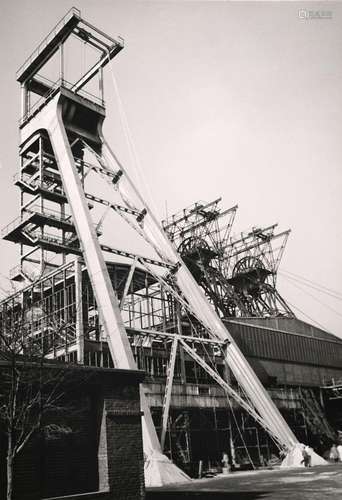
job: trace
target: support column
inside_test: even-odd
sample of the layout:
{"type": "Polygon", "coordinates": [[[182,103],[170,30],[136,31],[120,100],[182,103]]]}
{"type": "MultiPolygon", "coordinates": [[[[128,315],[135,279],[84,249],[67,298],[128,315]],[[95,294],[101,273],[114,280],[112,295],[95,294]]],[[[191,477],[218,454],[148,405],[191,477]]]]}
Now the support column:
{"type": "MultiPolygon", "coordinates": [[[[118,299],[114,291],[94,226],[75,163],[63,120],[62,108],[68,98],[62,94],[58,94],[44,107],[42,111],[27,124],[25,131],[28,137],[38,129],[44,128],[48,131],[54,153],[65,191],[72,213],[78,236],[82,246],[83,255],[98,306],[100,318],[108,343],[112,357],[116,367],[131,370],[136,370],[136,366],[127,334],[121,315],[118,299]]],[[[162,455],[158,437],[153,423],[151,413],[143,389],[141,389],[141,409],[144,416],[142,423],[144,450],[146,458],[145,465],[145,473],[146,483],[151,486],[189,481],[189,477],[168,460],[166,456],[162,455]]]]}
{"type": "MultiPolygon", "coordinates": [[[[39,146],[39,183],[42,188],[43,184],[43,139],[41,134],[38,140],[39,146]]],[[[40,269],[39,271],[41,277],[45,271],[44,249],[41,246],[40,253],[40,269]]],[[[40,211],[43,215],[44,211],[44,198],[41,192],[40,197],[40,211]]],[[[41,235],[43,238],[44,234],[44,226],[42,226],[41,229],[41,235]]]]}
{"type": "Polygon", "coordinates": [[[143,500],[145,496],[142,437],[141,426],[141,414],[139,402],[139,383],[132,377],[125,375],[125,380],[118,374],[115,379],[103,379],[101,384],[103,389],[99,399],[100,409],[99,420],[98,461],[99,491],[110,491],[110,498],[117,500],[124,500],[128,499],[143,500]]]}
{"type": "Polygon", "coordinates": [[[26,83],[22,83],[21,86],[21,116],[22,118],[27,114],[28,110],[28,93],[26,83]]]}
{"type": "Polygon", "coordinates": [[[75,289],[76,325],[76,331],[77,353],[77,363],[84,364],[84,335],[83,312],[82,287],[82,263],[80,258],[76,258],[74,263],[75,289]]]}
{"type": "Polygon", "coordinates": [[[176,336],[173,341],[171,351],[168,369],[166,381],[164,398],[163,405],[162,425],[161,438],[161,446],[162,452],[164,449],[165,439],[166,435],[167,427],[169,416],[169,412],[171,401],[172,390],[174,374],[176,358],[177,356],[178,339],[176,336]]]}
{"type": "Polygon", "coordinates": [[[61,83],[63,86],[64,76],[64,46],[62,42],[59,48],[60,60],[60,75],[61,83]]]}
{"type": "Polygon", "coordinates": [[[98,464],[99,486],[99,491],[105,491],[109,490],[108,469],[108,462],[107,458],[108,454],[107,445],[106,420],[106,415],[104,407],[104,403],[102,400],[102,413],[100,427],[100,433],[98,449],[98,464]]]}
{"type": "Polygon", "coordinates": [[[98,74],[99,76],[99,88],[100,98],[103,105],[104,103],[104,93],[103,76],[103,68],[102,66],[99,70],[98,74]]]}

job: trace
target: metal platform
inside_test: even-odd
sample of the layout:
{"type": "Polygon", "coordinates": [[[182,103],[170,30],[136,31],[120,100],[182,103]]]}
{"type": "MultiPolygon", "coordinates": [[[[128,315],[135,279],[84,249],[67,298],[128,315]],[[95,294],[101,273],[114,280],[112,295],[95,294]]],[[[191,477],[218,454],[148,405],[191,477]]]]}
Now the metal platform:
{"type": "Polygon", "coordinates": [[[94,26],[82,19],[80,11],[76,8],[72,8],[56,25],[26,60],[16,73],[17,80],[22,86],[22,117],[20,121],[21,128],[46,105],[62,88],[67,89],[76,95],[82,95],[82,97],[103,107],[104,103],[103,96],[103,83],[99,85],[100,97],[88,94],[84,89],[88,82],[96,75],[101,72],[103,67],[122,50],[124,45],[123,40],[120,36],[115,40],[94,26]],[[83,43],[96,50],[99,56],[98,60],[74,83],[67,82],[64,76],[64,64],[63,45],[72,34],[83,43]],[[55,82],[38,73],[51,59],[59,51],[60,53],[60,76],[55,82]],[[29,97],[30,92],[41,97],[32,107],[29,97]]]}
{"type": "MultiPolygon", "coordinates": [[[[67,199],[64,193],[60,192],[55,189],[51,190],[42,186],[38,182],[35,184],[33,183],[31,184],[27,182],[22,178],[21,179],[17,173],[13,184],[20,188],[22,192],[33,195],[41,194],[44,198],[44,199],[58,203],[66,203],[67,199]]],[[[52,179],[52,183],[57,184],[57,182],[52,179]]],[[[59,178],[58,183],[60,186],[61,182],[59,178]]],[[[44,176],[48,177],[45,172],[44,176]]]]}
{"type": "Polygon", "coordinates": [[[43,212],[39,207],[33,207],[26,209],[26,213],[23,218],[19,216],[6,226],[2,231],[2,238],[5,240],[15,242],[19,242],[30,245],[27,231],[22,232],[29,224],[33,224],[39,227],[46,225],[69,232],[75,233],[76,231],[70,215],[61,217],[59,213],[52,210],[45,209],[43,212]]]}

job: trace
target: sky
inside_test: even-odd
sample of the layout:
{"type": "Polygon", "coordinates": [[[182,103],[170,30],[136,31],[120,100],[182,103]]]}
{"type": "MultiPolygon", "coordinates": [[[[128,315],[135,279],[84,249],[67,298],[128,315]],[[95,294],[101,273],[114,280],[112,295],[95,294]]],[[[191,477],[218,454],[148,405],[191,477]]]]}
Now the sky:
{"type": "MultiPolygon", "coordinates": [[[[200,200],[210,201],[221,196],[224,208],[239,204],[233,233],[278,222],[280,230],[292,230],[280,268],[278,283],[280,293],[286,298],[300,318],[318,324],[342,338],[342,256],[341,247],[342,233],[340,219],[342,210],[342,91],[342,4],[330,2],[270,2],[103,0],[83,0],[73,5],[81,9],[82,17],[114,37],[120,34],[125,40],[125,48],[113,61],[113,68],[140,162],[142,172],[160,219],[200,200]],[[290,280],[288,272],[315,283],[316,289],[305,287],[302,282],[290,280]],[[310,11],[329,12],[329,18],[315,19],[308,17],[310,11]],[[322,285],[331,295],[320,292],[322,285]]],[[[14,73],[34,48],[73,4],[64,0],[14,0],[2,3],[0,25],[1,63],[0,95],[2,115],[0,141],[0,228],[19,215],[19,190],[13,185],[12,178],[20,166],[18,161],[20,94],[14,73]]],[[[108,68],[104,79],[107,116],[104,127],[105,136],[125,161],[128,157],[118,119],[113,86],[108,68]]],[[[14,244],[0,241],[0,286],[9,290],[8,272],[18,261],[18,250],[14,244]]]]}

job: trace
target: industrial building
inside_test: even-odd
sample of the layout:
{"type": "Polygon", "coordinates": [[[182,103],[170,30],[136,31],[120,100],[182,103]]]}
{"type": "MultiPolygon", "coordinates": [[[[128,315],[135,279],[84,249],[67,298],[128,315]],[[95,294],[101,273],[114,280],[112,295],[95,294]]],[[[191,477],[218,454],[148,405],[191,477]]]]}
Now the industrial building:
{"type": "Polygon", "coordinates": [[[254,372],[250,384],[262,384],[273,401],[299,442],[308,443],[321,453],[336,438],[342,415],[331,396],[336,380],[342,379],[342,340],[297,318],[277,289],[277,271],[290,231],[278,233],[276,225],[252,230],[235,239],[231,234],[237,207],[223,210],[219,199],[209,203],[199,202],[162,222],[164,235],[178,253],[179,262],[161,258],[154,232],[147,232],[148,209],[105,199],[92,192],[91,176],[96,175],[113,188],[115,197],[126,173],[114,155],[118,169],[109,170],[109,151],[99,132],[105,116],[102,69],[123,49],[123,40],[115,40],[82,19],[78,10],[73,8],[18,71],[17,78],[22,90],[20,169],[14,180],[20,192],[20,214],[2,230],[2,239],[20,245],[20,264],[9,273],[18,290],[0,303],[2,331],[21,323],[28,346],[35,345],[49,359],[103,368],[133,366],[127,354],[128,366],[117,366],[127,337],[136,367],[146,372],[144,387],[148,406],[143,409],[146,416],[150,410],[163,453],[191,476],[196,476],[201,460],[206,471],[220,464],[223,452],[227,451],[232,467],[255,467],[269,463],[287,441],[282,441],[274,427],[263,420],[262,410],[253,411],[252,392],[248,397],[236,371],[226,364],[226,349],[235,341],[254,372]],[[125,221],[145,237],[156,252],[148,257],[103,243],[102,223],[91,217],[96,205],[125,221]],[[64,51],[70,34],[99,51],[100,59],[78,80],[68,83],[64,74],[64,51]],[[210,332],[182,288],[182,281],[177,282],[177,273],[184,263],[192,275],[191,288],[196,285],[233,340],[225,340],[210,332]],[[120,343],[109,338],[108,328],[116,329],[105,315],[114,290],[118,329],[128,336],[120,343]],[[60,157],[61,137],[54,137],[49,113],[56,101],[57,117],[64,124],[68,153],[60,157]],[[58,58],[58,80],[50,81],[39,73],[53,56],[58,58]],[[87,85],[95,76],[98,80],[97,95],[89,93],[87,85]],[[67,178],[64,161],[72,166],[73,177],[67,178]],[[99,250],[107,256],[100,259],[99,250]]]}

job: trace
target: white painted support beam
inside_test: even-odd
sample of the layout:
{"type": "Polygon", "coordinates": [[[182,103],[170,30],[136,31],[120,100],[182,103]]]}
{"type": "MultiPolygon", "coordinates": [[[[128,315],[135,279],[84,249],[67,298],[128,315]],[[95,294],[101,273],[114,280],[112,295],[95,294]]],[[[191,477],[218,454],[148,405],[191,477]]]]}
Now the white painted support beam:
{"type": "MultiPolygon", "coordinates": [[[[204,359],[195,352],[184,340],[180,338],[179,340],[184,350],[223,388],[227,394],[231,397],[245,410],[270,434],[271,434],[275,441],[278,441],[277,435],[274,434],[272,430],[265,423],[264,419],[256,412],[254,408],[247,403],[213,368],[208,365],[204,359]]],[[[282,446],[281,441],[278,445],[282,446]]]]}
{"type": "Polygon", "coordinates": [[[134,258],[132,265],[131,264],[127,279],[126,280],[124,289],[122,297],[120,303],[120,310],[122,310],[123,306],[127,296],[133,277],[136,267],[137,262],[137,258],[134,258]]]}
{"type": "Polygon", "coordinates": [[[76,333],[77,355],[77,362],[84,365],[84,335],[83,312],[82,287],[82,265],[81,260],[79,257],[74,260],[75,290],[76,314],[76,333]]]}
{"type": "Polygon", "coordinates": [[[111,208],[116,211],[122,211],[136,216],[136,217],[140,215],[140,212],[128,209],[129,208],[116,204],[112,203],[109,201],[89,193],[85,193],[85,197],[90,200],[111,208]]]}
{"type": "Polygon", "coordinates": [[[106,54],[101,57],[99,61],[95,63],[91,69],[84,75],[83,75],[79,81],[74,84],[71,90],[76,93],[84,87],[95,75],[99,70],[105,66],[108,62],[122,47],[117,44],[115,46],[110,48],[106,54]]]}
{"type": "Polygon", "coordinates": [[[161,443],[161,448],[163,452],[164,450],[165,440],[169,415],[169,411],[171,402],[172,389],[174,376],[176,357],[177,357],[178,337],[179,336],[175,336],[172,345],[169,363],[166,383],[165,387],[165,391],[163,403],[162,414],[162,420],[161,443]]]}
{"type": "MultiPolygon", "coordinates": [[[[167,339],[173,340],[177,334],[169,332],[162,331],[149,329],[127,327],[126,329],[137,334],[141,334],[145,336],[157,337],[167,339]]],[[[196,344],[220,346],[227,346],[227,342],[216,339],[203,337],[198,337],[187,335],[177,335],[186,341],[196,344]]]]}
{"type": "Polygon", "coordinates": [[[136,258],[142,263],[148,262],[150,264],[166,268],[171,270],[172,266],[169,264],[165,262],[159,261],[154,259],[150,259],[140,255],[125,251],[125,250],[118,249],[101,244],[101,249],[105,252],[111,253],[117,255],[118,255],[132,259],[136,258]]]}
{"type": "MultiPolygon", "coordinates": [[[[155,216],[148,206],[124,167],[120,164],[123,174],[119,189],[122,199],[131,209],[140,210],[144,208],[146,212],[143,229],[144,233],[162,259],[174,264],[178,268],[174,273],[176,282],[187,301],[191,310],[195,312],[196,317],[205,325],[212,337],[223,341],[228,340],[230,344],[227,348],[226,361],[229,367],[264,422],[264,427],[271,430],[272,435],[277,436],[277,440],[281,443],[284,448],[291,449],[299,443],[296,437],[290,428],[239,348],[234,339],[214,310],[178,253],[167,238],[155,216]]],[[[115,171],[118,161],[110,147],[103,137],[103,153],[104,163],[115,171]]]]}
{"type": "MultiPolygon", "coordinates": [[[[78,237],[82,244],[83,255],[98,307],[100,318],[108,343],[114,364],[118,368],[137,370],[136,365],[122,318],[118,300],[113,288],[102,252],[91,217],[88,205],[73,156],[63,121],[62,114],[63,95],[57,94],[22,130],[22,142],[38,130],[47,129],[65,191],[75,224],[78,237]]],[[[141,400],[141,408],[143,412],[142,425],[144,452],[146,457],[145,466],[145,477],[146,485],[151,486],[176,482],[183,482],[189,480],[188,476],[169,461],[167,457],[162,455],[158,438],[144,391],[141,384],[140,392],[141,400]],[[159,478],[154,478],[157,472],[159,478]]]]}
{"type": "MultiPolygon", "coordinates": [[[[62,119],[62,112],[59,101],[59,94],[29,123],[28,130],[45,128],[48,132],[57,162],[66,195],[71,209],[77,232],[83,248],[83,254],[98,306],[101,320],[115,366],[119,368],[132,369],[137,369],[122,319],[117,298],[114,292],[90,214],[88,206],[74,160],[62,119]]],[[[144,394],[142,400],[142,409],[145,414],[143,425],[144,442],[147,450],[160,450],[160,444],[154,426],[150,423],[146,425],[149,409],[144,394]]]]}

